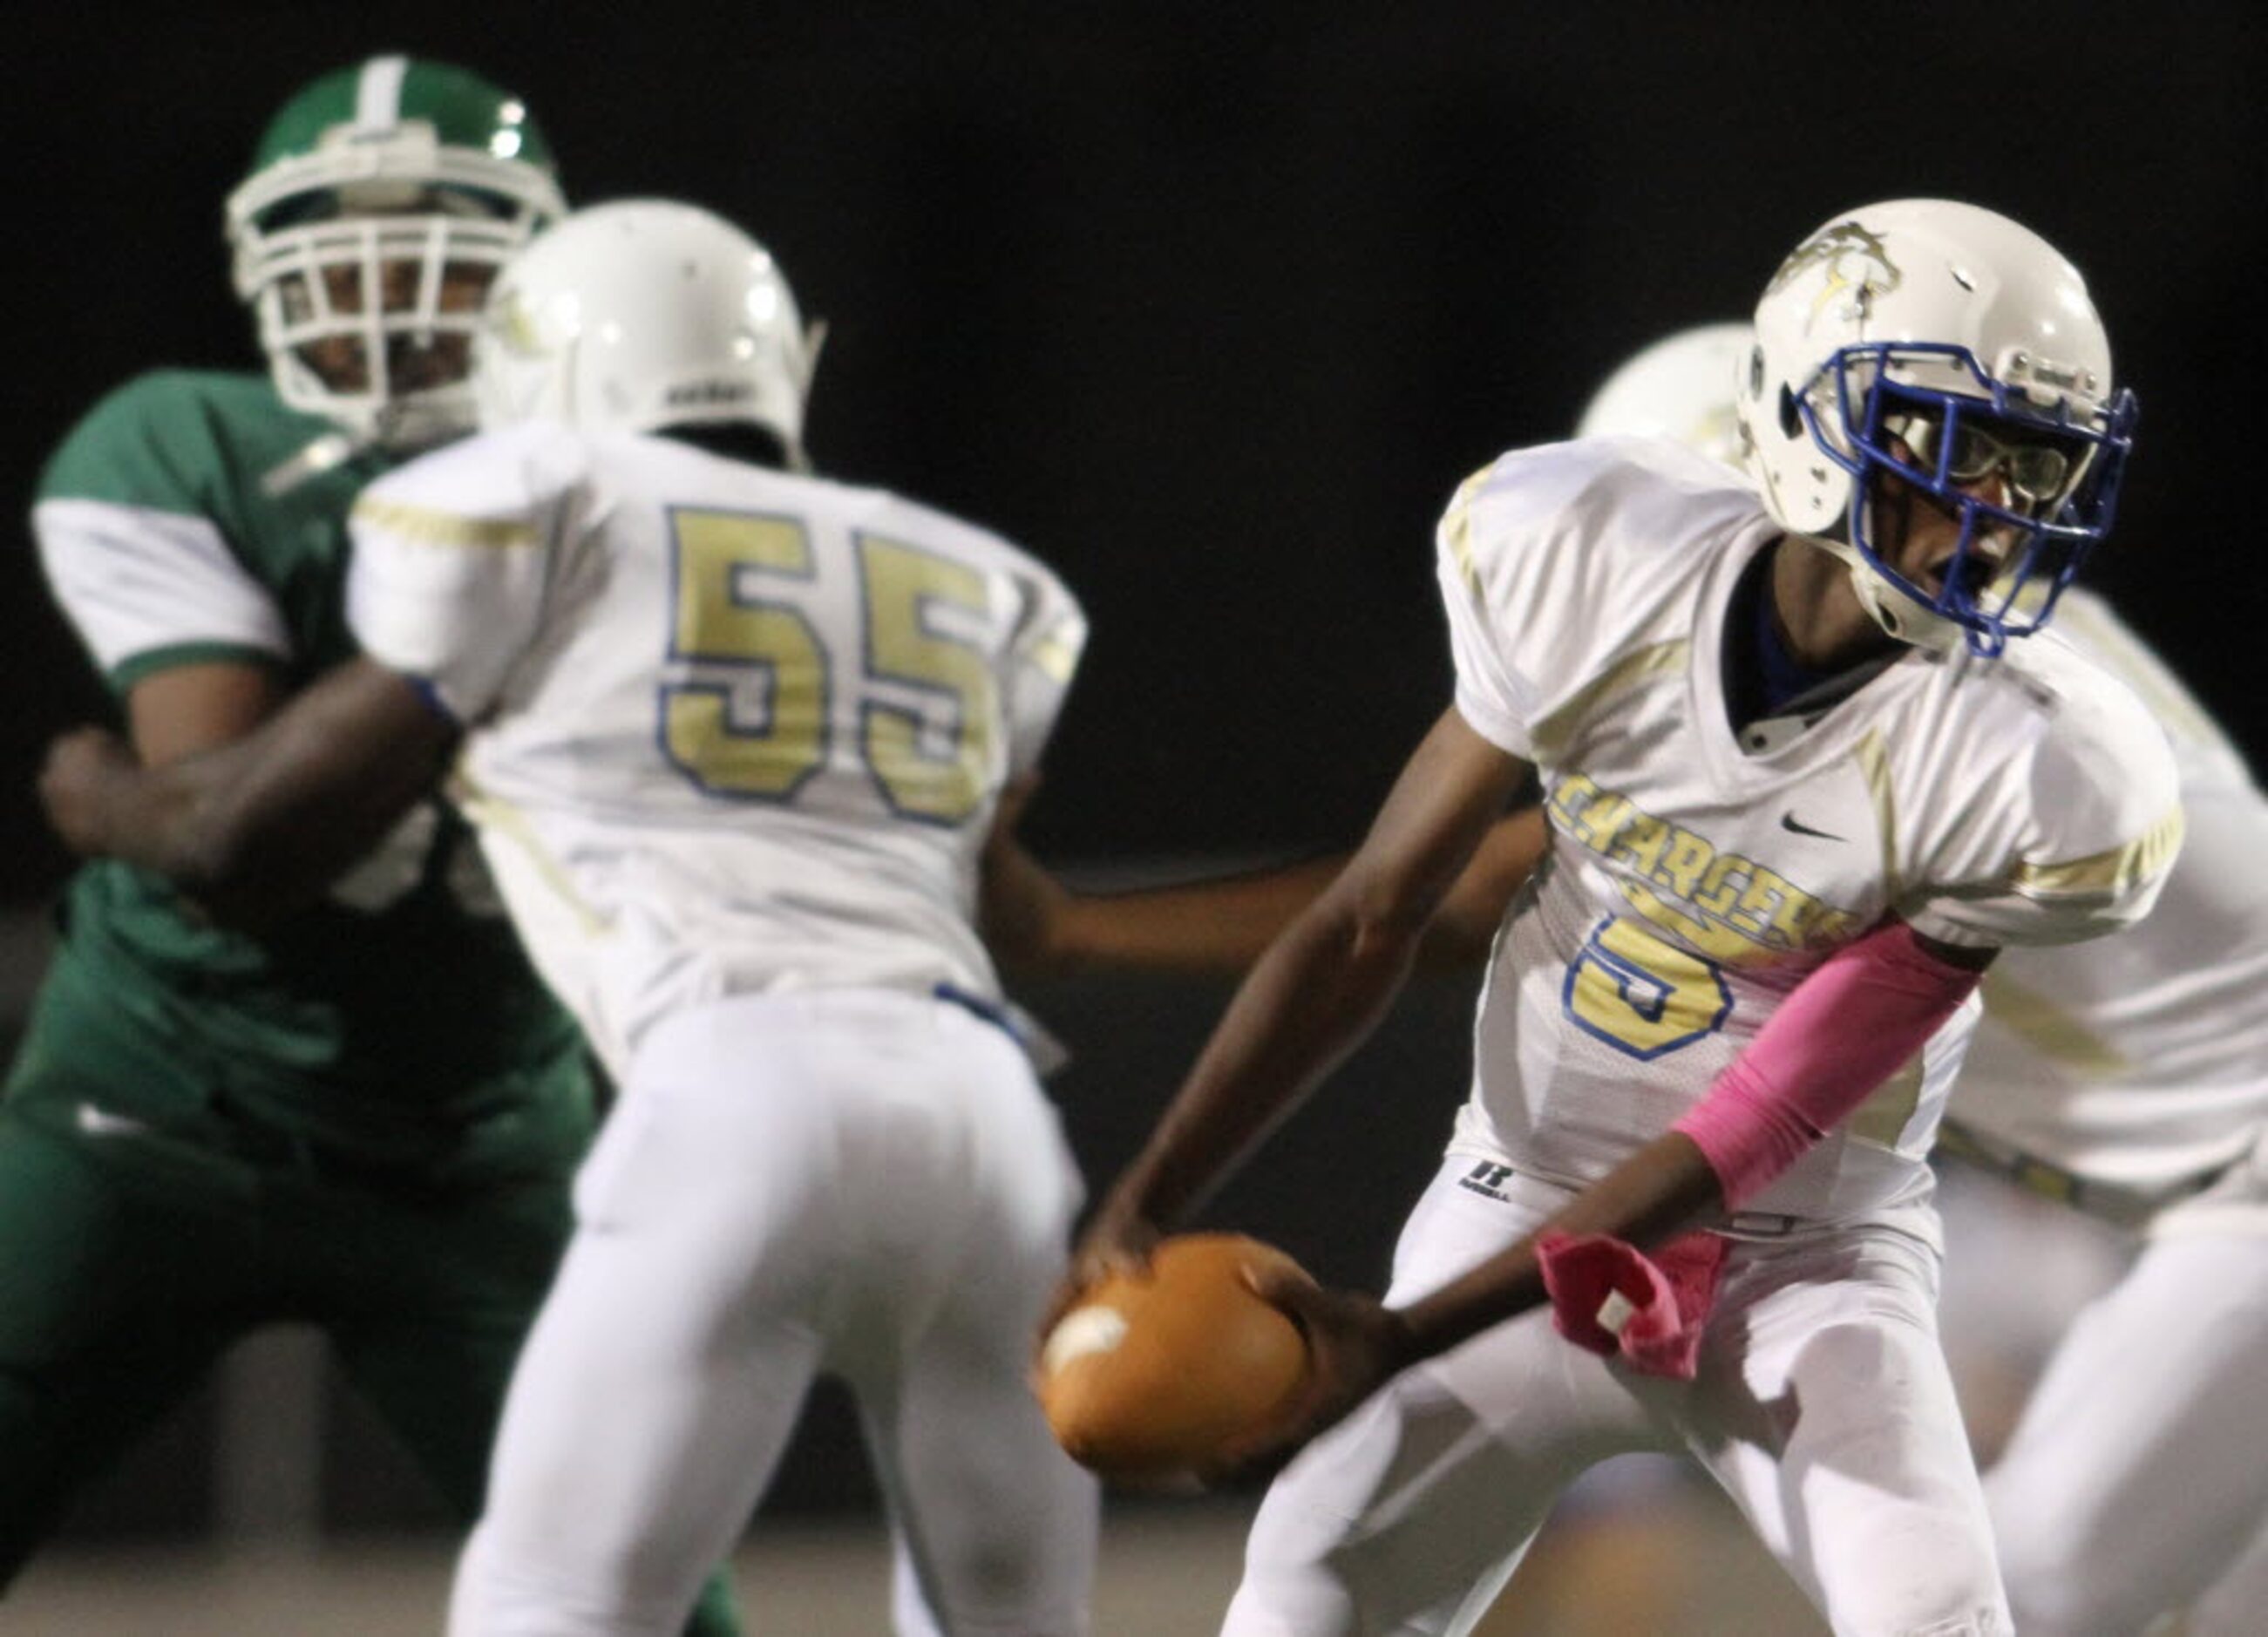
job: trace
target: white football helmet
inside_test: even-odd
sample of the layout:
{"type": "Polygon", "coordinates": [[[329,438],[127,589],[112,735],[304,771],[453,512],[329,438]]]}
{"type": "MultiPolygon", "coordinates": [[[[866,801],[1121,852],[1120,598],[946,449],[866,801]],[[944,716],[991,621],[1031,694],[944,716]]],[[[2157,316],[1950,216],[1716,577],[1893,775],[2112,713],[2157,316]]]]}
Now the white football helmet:
{"type": "Polygon", "coordinates": [[[494,273],[536,230],[565,212],[543,135],[519,99],[466,69],[388,55],[322,76],[285,103],[263,133],[249,177],[228,197],[224,212],[237,293],[252,306],[278,395],[292,407],[330,418],[359,438],[396,448],[412,449],[471,429],[474,410],[467,380],[471,336],[494,273]]]}
{"type": "Polygon", "coordinates": [[[1725,464],[1737,468],[1743,462],[1734,402],[1739,375],[1747,365],[1754,333],[1746,322],[1723,322],[1690,328],[1660,339],[1631,356],[1606,380],[1584,410],[1575,435],[1591,437],[1621,434],[1668,438],[1725,464]]]}
{"type": "Polygon", "coordinates": [[[482,428],[541,417],[590,430],[653,431],[674,424],[720,422],[753,424],[777,438],[792,467],[804,469],[803,416],[821,332],[805,328],[791,289],[764,247],[728,221],[690,204],[648,199],[612,203],[583,210],[537,238],[499,278],[474,345],[474,388],[482,428]]]}
{"type": "Polygon", "coordinates": [[[1847,558],[1863,602],[1890,634],[1922,645],[1998,654],[2007,639],[2041,628],[2089,548],[2109,530],[2136,412],[2132,393],[2114,390],[2108,341],[2078,271],[2051,245],[2012,220],[1974,204],[1906,199],[1839,214],[1808,237],[1773,276],[1756,311],[1754,346],[1739,382],[1738,411],[1750,468],[1776,520],[1847,558]],[[1959,546],[1940,592],[1926,590],[1897,573],[1874,549],[1872,514],[1885,475],[1926,493],[1960,519],[1959,546]],[[1962,490],[2002,473],[2005,505],[1962,490]],[[1979,538],[1991,530],[2014,542],[1997,560],[1979,538]]]}

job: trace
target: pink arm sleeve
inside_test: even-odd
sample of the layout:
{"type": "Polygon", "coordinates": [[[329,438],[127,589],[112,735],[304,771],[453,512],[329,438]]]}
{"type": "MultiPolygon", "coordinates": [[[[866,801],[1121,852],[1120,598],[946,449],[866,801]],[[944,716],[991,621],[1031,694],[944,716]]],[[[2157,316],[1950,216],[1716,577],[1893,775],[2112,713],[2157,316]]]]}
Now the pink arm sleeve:
{"type": "Polygon", "coordinates": [[[1761,1191],[1913,1056],[1977,985],[1980,971],[1950,964],[1929,952],[1907,924],[1893,919],[1837,952],[1798,986],[1705,1096],[1672,1126],[1695,1141],[1718,1176],[1727,1208],[1737,1208],[1761,1191]]]}

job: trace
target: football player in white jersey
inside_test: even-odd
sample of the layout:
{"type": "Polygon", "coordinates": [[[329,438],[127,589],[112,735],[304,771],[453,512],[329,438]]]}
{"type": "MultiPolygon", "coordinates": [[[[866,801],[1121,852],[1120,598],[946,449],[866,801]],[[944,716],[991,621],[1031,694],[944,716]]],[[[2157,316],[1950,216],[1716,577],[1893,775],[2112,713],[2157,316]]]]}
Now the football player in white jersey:
{"type": "MultiPolygon", "coordinates": [[[[894,495],[806,476],[800,433],[814,348],[789,288],[761,246],[705,210],[646,200],[591,209],[541,235],[499,278],[474,348],[483,432],[373,483],[356,504],[349,609],[366,657],[335,672],[239,754],[167,770],[171,823],[105,830],[100,790],[79,790],[80,844],[138,857],[194,883],[215,836],[320,879],[347,834],[417,788],[463,734],[456,779],[531,955],[616,1075],[622,1096],[577,1184],[578,1231],[513,1378],[482,1517],[461,1560],[450,1622],[458,1633],[670,1632],[755,1507],[817,1371],[851,1385],[901,1541],[900,1629],[1059,1634],[1084,1630],[1097,1515],[1095,1486],[1055,1445],[1026,1383],[1027,1339],[1060,1270],[1081,1185],[972,925],[979,853],[1004,786],[1035,767],[1085,639],[1082,611],[1052,571],[994,534],[894,495]],[[245,835],[243,812],[276,815],[270,833],[245,835]]],[[[130,777],[67,754],[53,781],[130,777]]]]}
{"type": "Polygon", "coordinates": [[[2146,911],[2180,842],[2176,777],[2163,740],[2131,692],[2063,647],[2025,643],[2109,520],[2132,417],[2080,277],[2048,244],[1993,212],[1944,201],[1897,201],[1839,215],[1804,241],[1767,286],[1740,411],[1760,490],[1675,444],[1609,439],[1510,453],[1459,490],[1437,535],[1458,687],[1347,869],[1272,946],[1080,1243],[1077,1276],[1138,1260],[1355,1043],[1394,995],[1429,915],[1532,767],[1542,778],[1552,851],[1499,930],[1476,1030],[1475,1083],[1440,1172],[1406,1227],[1387,1301],[1268,1285],[1307,1331],[1316,1366],[1298,1424],[1248,1456],[1266,1461],[1329,1426],[1280,1476],[1256,1517],[1232,1633],[1464,1631],[1485,1611],[1567,1481],[1622,1449],[1682,1448],[1712,1471],[1837,1632],[1957,1633],[2009,1629],[1989,1527],[1933,1326],[1939,1242],[1926,1157],[1973,1014],[1977,977],[2003,944],[2073,941],[2122,927],[2146,911]]]}
{"type": "MultiPolygon", "coordinates": [[[[2194,1604],[2185,1631],[2254,1631],[2260,1604],[2231,1582],[2199,1600],[2249,1544],[2268,1539],[2268,1466],[2236,1429],[2268,1425],[2268,1382],[2256,1364],[2268,1351],[2268,804],[2238,749],[2177,676],[2098,594],[2076,585],[2065,592],[2047,641],[2066,643],[2129,684],[2171,739],[2187,823],[2184,847],[2148,918],[2114,939],[2069,948],[2010,948],[1983,981],[1984,1014],[1953,1091],[1940,1147],[2136,1235],[2140,1249],[2119,1282],[2083,1315],[2058,1349],[2011,1442],[1984,1479],[2013,1606],[2023,1632],[2134,1633],[2161,1614],[2194,1604]]],[[[1734,420],[1735,380],[1751,343],[1746,324],[1715,324],[1679,332],[1639,352],[1611,379],[1583,414],[1581,435],[1668,435],[1727,462],[1739,455],[1717,432],[1734,420]]]]}
{"type": "Polygon", "coordinates": [[[2051,1637],[2137,1633],[2171,1611],[2189,1610],[2183,1632],[2233,1637],[2259,1630],[2268,1563],[2268,1470],[2259,1436],[2268,1413],[2268,804],[2237,750],[2183,683],[2103,601],[2073,591],[2058,615],[2054,633],[2130,683],[2164,726],[2179,770],[2188,839],[2156,907],[2139,926],[2095,947],[2015,952],[1984,981],[1985,1014],[1955,1090],[1944,1137],[1948,1148],[2139,1236],[2139,1254],[2114,1286],[2083,1310],[2056,1348],[1984,1483],[2020,1631],[2051,1637]]]}

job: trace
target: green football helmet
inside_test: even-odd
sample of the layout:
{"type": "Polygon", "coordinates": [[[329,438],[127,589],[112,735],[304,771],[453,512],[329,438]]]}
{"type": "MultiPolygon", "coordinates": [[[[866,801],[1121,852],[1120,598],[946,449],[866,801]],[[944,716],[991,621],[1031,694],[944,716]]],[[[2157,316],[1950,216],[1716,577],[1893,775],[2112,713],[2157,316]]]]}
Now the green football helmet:
{"type": "Polygon", "coordinates": [[[495,273],[536,230],[566,213],[544,136],[517,98],[464,68],[388,55],[322,77],[295,95],[273,119],[260,143],[250,175],[226,200],[225,219],[237,291],[253,308],[277,391],[291,406],[329,417],[358,439],[411,450],[468,431],[475,417],[468,380],[470,341],[495,273]]]}

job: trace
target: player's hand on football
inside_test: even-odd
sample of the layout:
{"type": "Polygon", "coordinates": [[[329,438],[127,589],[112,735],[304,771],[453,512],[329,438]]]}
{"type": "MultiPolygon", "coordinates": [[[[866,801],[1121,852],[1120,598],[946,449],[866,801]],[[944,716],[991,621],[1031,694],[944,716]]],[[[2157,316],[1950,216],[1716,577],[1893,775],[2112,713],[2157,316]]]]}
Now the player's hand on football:
{"type": "Polygon", "coordinates": [[[102,727],[85,726],[58,735],[49,744],[39,778],[39,793],[52,828],[70,848],[82,856],[96,856],[106,851],[107,822],[112,803],[122,785],[138,774],[141,765],[130,747],[117,734],[102,727]]]}
{"type": "Polygon", "coordinates": [[[1300,1330],[1307,1347],[1308,1372],[1300,1390],[1282,1415],[1263,1432],[1225,1450],[1220,1463],[1204,1475],[1209,1485],[1241,1485],[1270,1476],[1315,1436],[1335,1424],[1415,1358],[1413,1341],[1400,1315],[1367,1294],[1323,1287],[1296,1269],[1266,1269],[1248,1272],[1247,1281],[1258,1295],[1285,1313],[1300,1330]]]}
{"type": "Polygon", "coordinates": [[[1042,1341],[1091,1287],[1112,1274],[1138,1274],[1147,1268],[1152,1251],[1164,1235],[1161,1228],[1130,1203],[1114,1195],[1107,1197],[1075,1244],[1068,1268],[1049,1305],[1038,1337],[1042,1341]]]}

